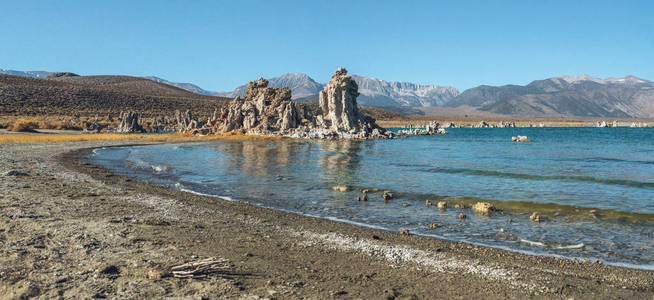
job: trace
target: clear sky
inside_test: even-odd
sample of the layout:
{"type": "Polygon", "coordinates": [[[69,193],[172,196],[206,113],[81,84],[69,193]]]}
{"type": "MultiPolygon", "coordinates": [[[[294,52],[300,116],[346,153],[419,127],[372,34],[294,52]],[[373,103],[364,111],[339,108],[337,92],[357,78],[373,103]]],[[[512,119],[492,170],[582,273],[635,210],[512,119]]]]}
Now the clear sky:
{"type": "Polygon", "coordinates": [[[0,69],[69,71],[85,75],[99,74],[154,75],[173,81],[194,83],[208,90],[228,90],[260,76],[272,77],[287,73],[303,72],[321,82],[326,82],[338,66],[346,67],[351,73],[392,81],[406,81],[424,84],[452,85],[462,90],[479,85],[525,84],[533,80],[562,75],[587,74],[598,77],[620,77],[630,74],[654,81],[654,1],[525,1],[308,1],[117,1],[14,1],[0,0],[0,69]]]}

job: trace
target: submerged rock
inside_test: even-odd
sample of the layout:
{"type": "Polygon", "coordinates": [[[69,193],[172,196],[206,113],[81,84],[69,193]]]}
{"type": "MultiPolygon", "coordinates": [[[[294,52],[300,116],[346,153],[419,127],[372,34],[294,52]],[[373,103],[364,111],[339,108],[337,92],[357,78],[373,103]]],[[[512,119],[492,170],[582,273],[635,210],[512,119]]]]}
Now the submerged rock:
{"type": "Polygon", "coordinates": [[[512,141],[519,142],[531,142],[531,140],[526,136],[522,136],[518,135],[517,137],[512,137],[512,141]]]}
{"type": "Polygon", "coordinates": [[[349,190],[350,189],[346,186],[333,186],[332,189],[334,191],[345,192],[349,190]]]}
{"type": "Polygon", "coordinates": [[[477,202],[472,206],[472,210],[476,213],[484,215],[488,215],[495,211],[495,207],[491,204],[487,202],[477,202]]]}

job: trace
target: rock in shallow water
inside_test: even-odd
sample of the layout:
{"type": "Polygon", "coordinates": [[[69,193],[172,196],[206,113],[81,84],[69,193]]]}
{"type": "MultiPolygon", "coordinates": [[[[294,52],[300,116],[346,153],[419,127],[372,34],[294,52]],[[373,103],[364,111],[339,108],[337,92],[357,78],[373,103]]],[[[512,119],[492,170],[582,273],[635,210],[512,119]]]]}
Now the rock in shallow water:
{"type": "Polygon", "coordinates": [[[495,207],[491,204],[487,202],[477,202],[472,206],[472,210],[476,213],[484,215],[488,215],[495,211],[495,207]]]}

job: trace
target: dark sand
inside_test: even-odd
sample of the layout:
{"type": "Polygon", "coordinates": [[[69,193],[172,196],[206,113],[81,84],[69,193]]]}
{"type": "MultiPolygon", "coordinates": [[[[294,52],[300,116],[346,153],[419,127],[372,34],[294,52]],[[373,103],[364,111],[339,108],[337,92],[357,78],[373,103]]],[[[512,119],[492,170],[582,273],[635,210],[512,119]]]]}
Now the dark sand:
{"type": "Polygon", "coordinates": [[[165,297],[258,299],[333,298],[389,299],[428,298],[527,298],[566,299],[607,298],[654,299],[654,273],[607,266],[596,263],[534,256],[370,229],[270,210],[233,202],[155,187],[116,176],[96,166],[80,163],[77,158],[91,147],[125,144],[130,142],[82,142],[43,144],[5,144],[0,146],[0,299],[32,296],[42,298],[161,298],[165,297]],[[148,271],[155,266],[165,267],[209,257],[222,257],[230,260],[233,266],[229,272],[211,275],[204,279],[148,278],[148,271]],[[10,170],[24,172],[29,176],[4,176],[10,170]]]}

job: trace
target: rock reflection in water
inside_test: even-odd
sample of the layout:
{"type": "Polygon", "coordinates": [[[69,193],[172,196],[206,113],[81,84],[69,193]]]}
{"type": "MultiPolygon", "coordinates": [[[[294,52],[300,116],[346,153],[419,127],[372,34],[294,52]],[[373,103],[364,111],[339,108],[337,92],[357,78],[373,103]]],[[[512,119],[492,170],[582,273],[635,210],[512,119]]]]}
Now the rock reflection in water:
{"type": "Polygon", "coordinates": [[[300,141],[263,140],[257,139],[250,140],[232,141],[225,143],[216,145],[216,149],[230,156],[226,163],[228,167],[250,176],[272,177],[279,176],[289,176],[287,168],[295,161],[299,161],[296,156],[311,152],[315,148],[312,144],[300,141]]]}
{"type": "Polygon", "coordinates": [[[318,162],[318,166],[321,171],[320,175],[325,182],[335,185],[351,185],[358,182],[357,175],[361,160],[360,153],[365,142],[353,140],[322,140],[315,142],[321,147],[322,151],[320,158],[318,162]]]}

